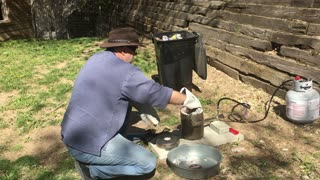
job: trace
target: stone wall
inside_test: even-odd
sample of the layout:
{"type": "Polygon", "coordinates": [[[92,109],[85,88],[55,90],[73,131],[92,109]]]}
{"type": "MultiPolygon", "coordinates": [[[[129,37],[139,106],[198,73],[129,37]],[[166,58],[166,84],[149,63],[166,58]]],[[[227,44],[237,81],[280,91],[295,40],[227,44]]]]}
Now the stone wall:
{"type": "MultiPolygon", "coordinates": [[[[285,80],[292,79],[297,75],[314,80],[314,85],[319,91],[320,73],[320,0],[191,0],[120,0],[116,1],[106,1],[104,5],[98,4],[90,9],[89,13],[75,12],[68,17],[67,30],[62,30],[69,33],[70,37],[93,36],[104,36],[107,31],[114,27],[128,25],[133,26],[150,38],[153,33],[168,31],[176,31],[185,30],[198,32],[203,34],[208,58],[208,64],[224,72],[234,78],[271,93],[285,80]]],[[[43,22],[32,17],[30,5],[27,0],[14,1],[6,0],[9,11],[8,20],[0,21],[0,41],[22,37],[33,37],[32,18],[36,20],[33,24],[39,24],[44,25],[47,21],[43,22]]],[[[57,10],[56,15],[62,14],[57,10]]]]}
{"type": "Polygon", "coordinates": [[[3,41],[11,39],[22,38],[26,38],[33,37],[32,17],[31,12],[31,7],[29,1],[30,0],[5,0],[6,4],[7,17],[3,17],[5,19],[0,21],[0,41],[3,41]]]}
{"type": "Polygon", "coordinates": [[[314,85],[318,90],[320,81],[320,0],[217,0],[213,1],[207,0],[121,0],[113,2],[113,14],[106,21],[113,22],[113,26],[117,26],[120,24],[128,24],[135,27],[148,36],[154,33],[168,31],[188,30],[203,33],[208,57],[208,64],[226,73],[231,77],[235,78],[271,93],[285,80],[292,79],[297,75],[314,80],[314,85]]]}

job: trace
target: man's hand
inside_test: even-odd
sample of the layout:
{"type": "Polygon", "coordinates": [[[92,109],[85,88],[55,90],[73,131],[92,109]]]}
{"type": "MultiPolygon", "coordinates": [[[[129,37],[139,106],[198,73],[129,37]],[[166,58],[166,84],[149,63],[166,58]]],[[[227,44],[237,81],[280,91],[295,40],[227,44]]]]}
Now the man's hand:
{"type": "Polygon", "coordinates": [[[190,110],[196,109],[198,108],[202,108],[201,104],[197,97],[193,94],[186,88],[185,87],[181,89],[180,92],[186,94],[186,98],[182,106],[188,108],[190,110]]]}

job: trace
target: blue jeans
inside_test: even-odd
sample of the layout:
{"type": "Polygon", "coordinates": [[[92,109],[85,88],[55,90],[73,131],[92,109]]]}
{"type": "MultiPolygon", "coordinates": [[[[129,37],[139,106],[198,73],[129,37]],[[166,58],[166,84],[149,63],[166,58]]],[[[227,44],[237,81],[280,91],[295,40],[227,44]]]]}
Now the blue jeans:
{"type": "Polygon", "coordinates": [[[123,137],[120,133],[116,135],[104,145],[101,151],[101,156],[98,156],[82,152],[70,147],[67,147],[71,155],[77,160],[86,164],[89,164],[89,168],[90,174],[92,178],[108,179],[117,177],[122,176],[135,176],[140,175],[147,174],[151,172],[155,169],[156,165],[156,159],[155,155],[143,147],[132,142],[123,137]]]}

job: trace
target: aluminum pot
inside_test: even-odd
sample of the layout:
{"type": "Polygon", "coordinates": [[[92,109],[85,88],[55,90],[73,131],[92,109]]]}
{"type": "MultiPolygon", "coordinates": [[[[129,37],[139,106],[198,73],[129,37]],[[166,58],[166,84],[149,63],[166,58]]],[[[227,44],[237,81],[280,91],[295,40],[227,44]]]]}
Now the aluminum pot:
{"type": "Polygon", "coordinates": [[[175,174],[184,178],[191,179],[205,179],[209,178],[218,174],[220,170],[220,163],[222,159],[222,155],[219,150],[207,145],[197,144],[191,145],[183,144],[169,151],[167,158],[167,164],[175,174]]]}

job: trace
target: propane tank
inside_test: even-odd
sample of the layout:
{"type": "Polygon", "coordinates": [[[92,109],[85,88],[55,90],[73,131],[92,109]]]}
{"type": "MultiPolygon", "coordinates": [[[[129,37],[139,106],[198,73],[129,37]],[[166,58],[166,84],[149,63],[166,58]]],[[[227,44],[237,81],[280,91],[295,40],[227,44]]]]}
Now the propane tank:
{"type": "Polygon", "coordinates": [[[319,116],[319,107],[320,96],[318,92],[312,88],[312,80],[305,80],[300,77],[301,76],[296,76],[294,82],[294,86],[293,90],[289,90],[286,95],[286,116],[293,122],[305,124],[303,123],[310,123],[316,120],[319,116]]]}

